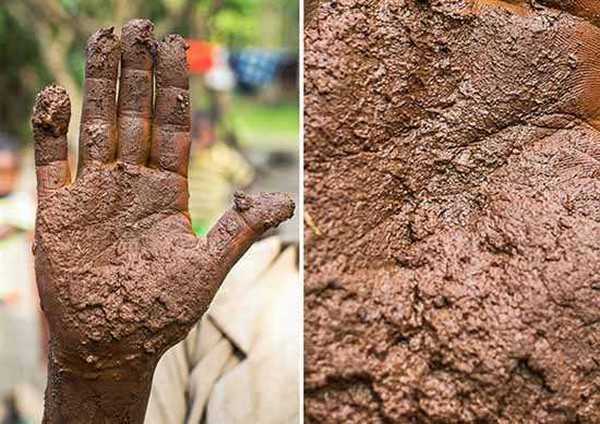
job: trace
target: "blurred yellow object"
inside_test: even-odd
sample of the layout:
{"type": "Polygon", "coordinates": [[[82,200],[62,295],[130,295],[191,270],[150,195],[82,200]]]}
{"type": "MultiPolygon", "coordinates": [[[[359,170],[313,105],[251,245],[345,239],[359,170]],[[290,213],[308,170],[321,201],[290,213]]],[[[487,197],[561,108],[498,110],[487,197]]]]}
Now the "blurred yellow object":
{"type": "Polygon", "coordinates": [[[213,225],[221,214],[231,202],[233,192],[237,189],[248,186],[254,178],[254,171],[252,167],[238,151],[223,142],[218,142],[197,152],[191,159],[189,173],[189,184],[190,196],[189,209],[196,232],[203,234],[213,225]]]}

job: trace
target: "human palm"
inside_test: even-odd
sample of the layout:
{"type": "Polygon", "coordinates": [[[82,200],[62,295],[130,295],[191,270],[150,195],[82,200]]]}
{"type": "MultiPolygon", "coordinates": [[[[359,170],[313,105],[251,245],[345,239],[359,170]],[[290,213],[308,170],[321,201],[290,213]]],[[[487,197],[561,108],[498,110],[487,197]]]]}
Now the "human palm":
{"type": "MultiPolygon", "coordinates": [[[[260,234],[291,216],[294,204],[285,194],[235,195],[234,207],[224,214],[206,238],[197,238],[193,233],[188,211],[187,166],[190,142],[190,108],[185,43],[180,36],[169,36],[159,43],[153,39],[151,22],[137,19],[124,26],[121,41],[111,29],[97,31],[88,41],[85,92],[80,135],[79,164],[76,178],[72,183],[68,163],[66,134],[70,116],[70,102],[64,88],[49,86],[37,97],[32,120],[35,140],[39,203],[34,248],[36,273],[42,306],[50,327],[50,374],[107,381],[112,392],[115,383],[134,374],[151,374],[156,363],[166,349],[181,339],[206,310],[224,277],[237,260],[260,234]],[[121,69],[117,102],[117,84],[119,65],[121,69]]],[[[49,383],[45,422],[80,422],[72,408],[63,407],[76,393],[51,389],[49,383]]],[[[93,415],[86,420],[108,419],[112,422],[138,422],[143,416],[143,407],[130,408],[126,405],[111,418],[102,411],[103,396],[94,391],[90,396],[97,400],[93,415]]],[[[143,404],[148,390],[143,390],[139,401],[143,404]]]]}
{"type": "Polygon", "coordinates": [[[86,341],[84,350],[73,353],[99,368],[116,366],[115,361],[122,361],[125,353],[131,358],[161,352],[181,338],[206,309],[223,275],[217,262],[212,260],[206,240],[198,238],[193,234],[185,208],[186,192],[185,180],[179,175],[129,164],[96,165],[70,186],[61,188],[41,204],[36,235],[36,261],[43,305],[57,340],[62,346],[78,346],[81,341],[86,341]]]}
{"type": "Polygon", "coordinates": [[[600,293],[594,284],[600,271],[600,165],[599,2],[595,0],[501,0],[366,2],[318,2],[305,32],[305,205],[314,227],[305,232],[305,279],[306,421],[313,423],[414,422],[425,423],[600,422],[597,363],[589,359],[599,356],[600,293]]]}

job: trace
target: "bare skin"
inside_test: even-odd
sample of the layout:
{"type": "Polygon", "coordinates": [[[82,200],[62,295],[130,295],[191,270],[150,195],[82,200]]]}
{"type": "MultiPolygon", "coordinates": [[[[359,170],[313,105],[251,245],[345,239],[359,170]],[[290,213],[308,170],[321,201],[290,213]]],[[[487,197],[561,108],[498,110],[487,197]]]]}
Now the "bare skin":
{"type": "Polygon", "coordinates": [[[35,142],[39,201],[34,248],[36,273],[42,306],[50,326],[50,352],[44,423],[143,423],[155,363],[168,348],[181,340],[207,309],[220,284],[236,261],[263,232],[292,217],[294,204],[286,194],[235,195],[233,208],[225,213],[205,238],[197,238],[193,233],[187,208],[188,195],[186,174],[190,140],[190,107],[185,43],[180,36],[169,35],[164,41],[154,41],[151,22],[137,19],[124,26],[121,39],[110,29],[97,31],[88,41],[85,92],[81,126],[79,164],[76,178],[71,182],[66,134],[70,117],[70,104],[66,90],[52,85],[38,94],[32,118],[35,142]],[[119,62],[122,66],[118,99],[116,95],[119,62]],[[156,82],[156,95],[153,103],[153,76],[156,82]]]}

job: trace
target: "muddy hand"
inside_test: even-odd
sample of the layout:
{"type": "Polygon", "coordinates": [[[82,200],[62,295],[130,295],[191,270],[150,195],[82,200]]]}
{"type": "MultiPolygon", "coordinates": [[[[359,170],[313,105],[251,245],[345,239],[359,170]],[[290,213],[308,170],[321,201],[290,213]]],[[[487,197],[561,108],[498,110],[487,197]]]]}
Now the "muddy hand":
{"type": "Polygon", "coordinates": [[[153,369],[163,352],[182,338],[206,310],[224,277],[247,248],[266,230],[291,217],[295,205],[286,194],[235,195],[233,208],[224,214],[205,239],[193,235],[188,212],[187,170],[190,141],[190,105],[185,41],[175,34],[155,42],[152,22],[135,19],[124,26],[121,39],[110,28],[97,31],[88,41],[85,89],[80,135],[79,162],[76,179],[71,182],[66,134],[70,117],[70,101],[64,89],[50,85],[37,96],[32,121],[34,134],[39,203],[35,239],[35,266],[42,306],[50,327],[50,357],[45,422],[142,422],[153,369]]]}

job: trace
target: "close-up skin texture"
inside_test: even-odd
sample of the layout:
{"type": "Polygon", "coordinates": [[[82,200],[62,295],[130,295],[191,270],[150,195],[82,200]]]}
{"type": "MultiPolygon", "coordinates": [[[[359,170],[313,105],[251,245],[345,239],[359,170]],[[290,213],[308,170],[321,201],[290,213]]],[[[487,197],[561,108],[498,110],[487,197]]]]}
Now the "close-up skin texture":
{"type": "Polygon", "coordinates": [[[99,30],[88,39],[85,88],[76,178],[71,178],[66,134],[70,118],[70,101],[65,89],[50,85],[37,96],[32,117],[38,187],[38,206],[34,247],[36,276],[43,310],[49,324],[50,335],[48,376],[43,423],[143,423],[154,368],[162,353],[182,339],[205,312],[225,276],[247,248],[267,230],[292,217],[294,206],[289,196],[282,193],[236,194],[232,208],[224,214],[204,239],[194,236],[188,212],[187,166],[190,143],[190,102],[185,40],[177,35],[169,35],[162,41],[154,40],[152,22],[136,19],[125,25],[120,38],[112,28],[99,30]]]}
{"type": "Polygon", "coordinates": [[[311,2],[305,34],[305,423],[567,423],[594,424],[600,422],[600,78],[600,1],[404,0],[325,0],[311,2]]]}

